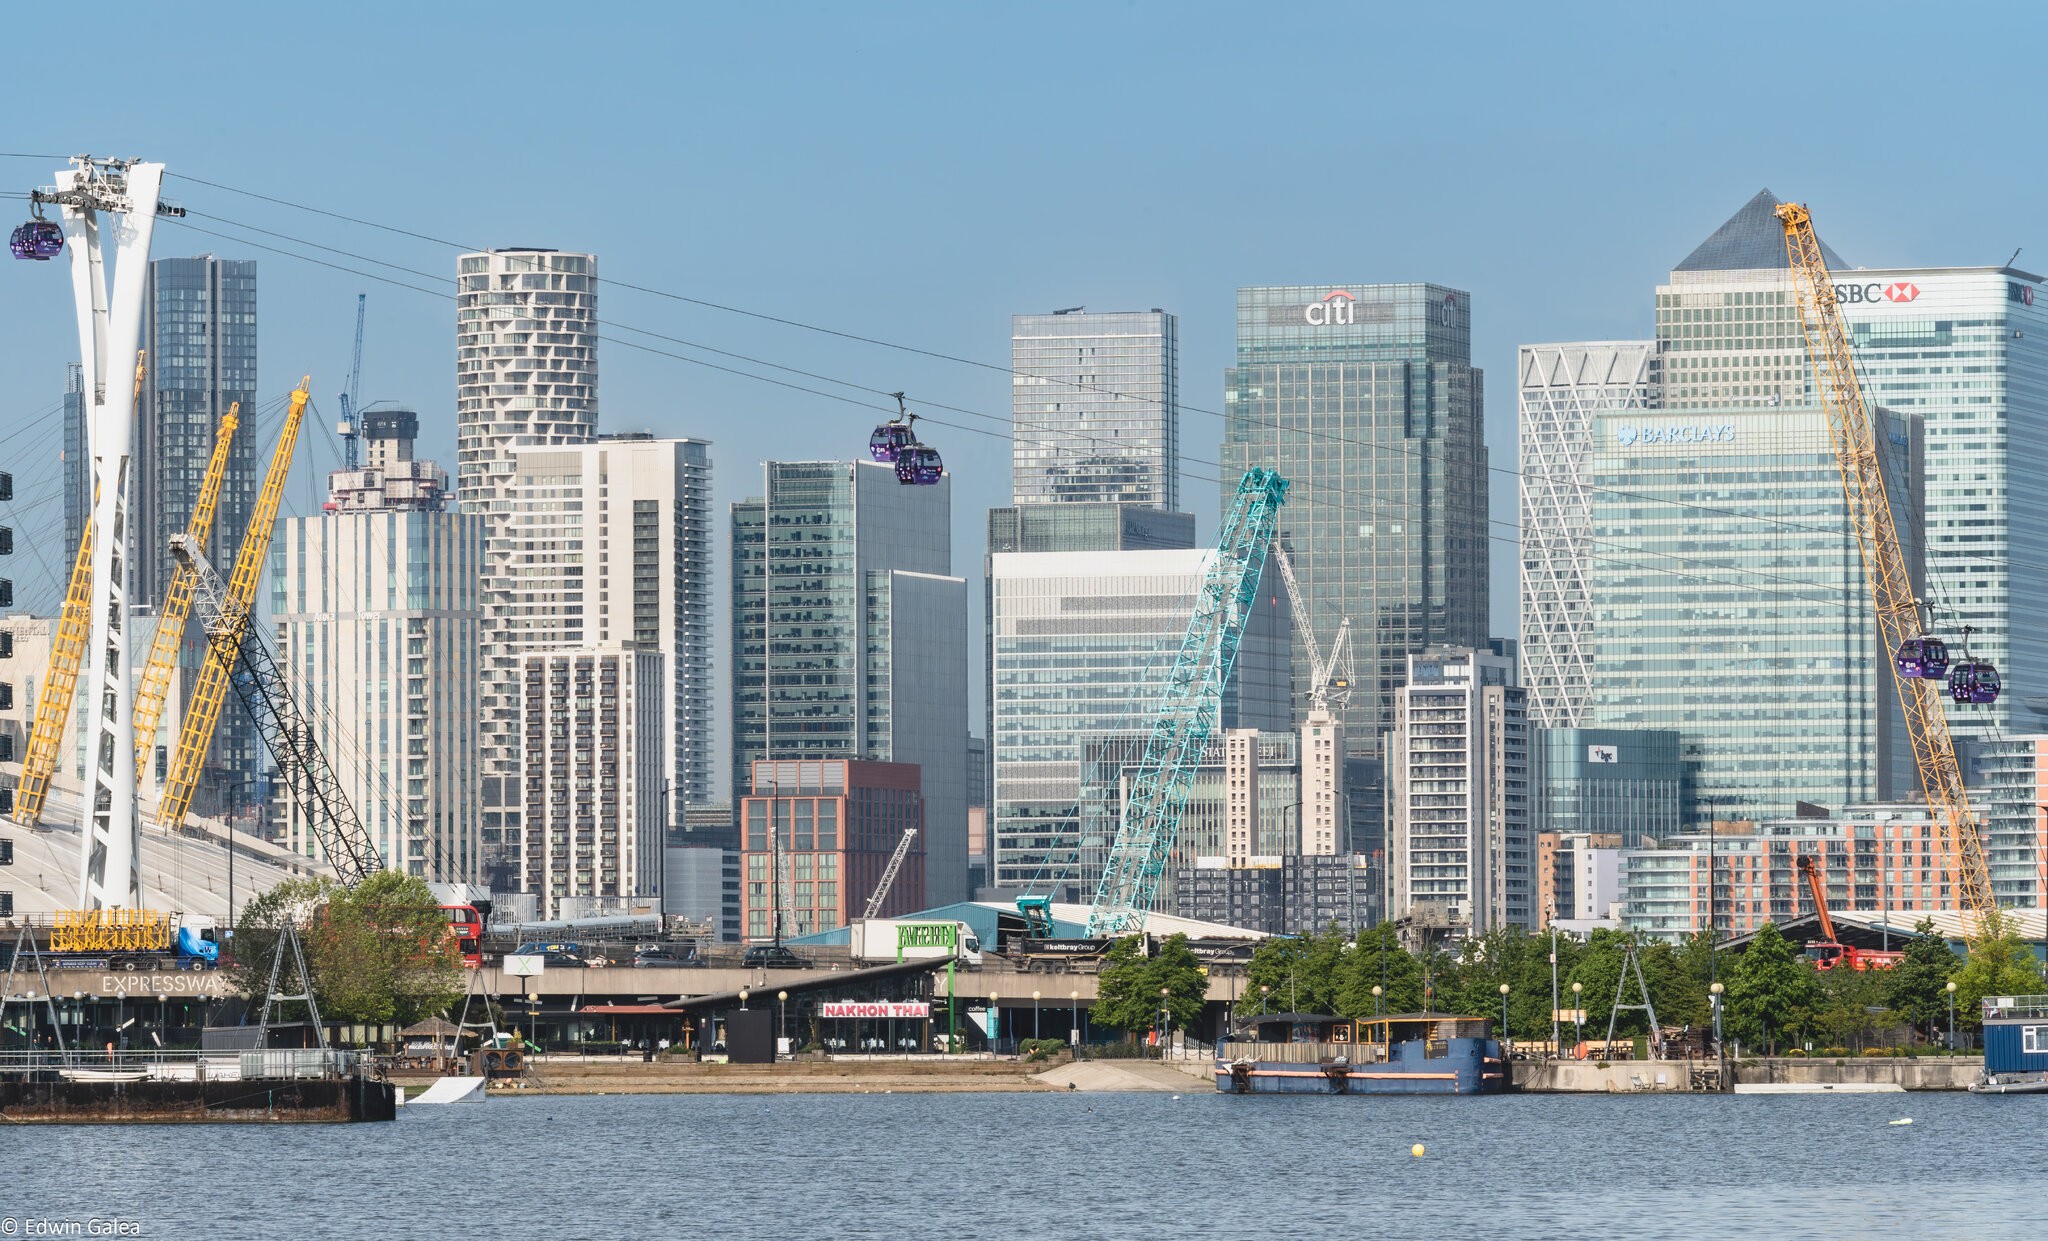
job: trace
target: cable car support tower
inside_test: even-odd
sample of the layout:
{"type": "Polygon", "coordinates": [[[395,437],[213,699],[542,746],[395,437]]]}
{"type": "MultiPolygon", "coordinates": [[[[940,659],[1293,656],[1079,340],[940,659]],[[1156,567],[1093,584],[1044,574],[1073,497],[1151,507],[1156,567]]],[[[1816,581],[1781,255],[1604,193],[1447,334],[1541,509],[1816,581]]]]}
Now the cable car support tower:
{"type": "Polygon", "coordinates": [[[130,602],[126,589],[130,551],[128,498],[137,394],[124,369],[138,350],[149,253],[156,216],[184,213],[159,201],[164,168],[162,164],[78,156],[56,176],[56,186],[32,192],[34,204],[59,206],[71,273],[84,384],[85,418],[94,497],[87,641],[81,662],[87,670],[90,717],[79,905],[84,909],[133,907],[140,903],[140,825],[134,759],[134,701],[129,634],[130,602]],[[106,281],[102,234],[111,234],[116,253],[111,294],[106,281]]]}

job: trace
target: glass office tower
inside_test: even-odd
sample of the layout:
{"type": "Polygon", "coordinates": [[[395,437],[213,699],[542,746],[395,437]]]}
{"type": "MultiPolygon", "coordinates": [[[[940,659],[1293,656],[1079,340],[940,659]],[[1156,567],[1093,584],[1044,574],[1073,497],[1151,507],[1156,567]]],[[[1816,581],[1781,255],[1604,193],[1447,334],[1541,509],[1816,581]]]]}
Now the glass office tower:
{"type": "Polygon", "coordinates": [[[1164,311],[1095,313],[1076,308],[1047,314],[1013,316],[1013,497],[1016,504],[1107,501],[1173,510],[1178,504],[1179,438],[1177,319],[1164,311]]]}
{"type": "MultiPolygon", "coordinates": [[[[1763,818],[1789,814],[1800,799],[1832,807],[1897,797],[1914,774],[1886,652],[1880,648],[1857,542],[1849,524],[1824,412],[1810,407],[1778,407],[1599,415],[1591,464],[1594,542],[1619,551],[1593,559],[1593,723],[1604,728],[1678,729],[1692,805],[1709,802],[1718,818],[1763,818]]],[[[1920,502],[1920,419],[1879,412],[1877,423],[1907,561],[1918,573],[1919,547],[1907,516],[1920,502]]]]}
{"type": "MultiPolygon", "coordinates": [[[[1293,484],[1278,517],[1279,538],[1292,557],[1318,639],[1325,647],[1349,617],[1357,688],[1343,714],[1348,747],[1370,755],[1391,724],[1394,699],[1407,675],[1406,657],[1432,646],[1486,647],[1488,635],[1487,453],[1483,436],[1482,373],[1470,363],[1471,300],[1464,292],[1430,284],[1258,286],[1237,293],[1237,363],[1226,375],[1222,492],[1226,509],[1244,470],[1270,466],[1293,484]]],[[[1308,683],[1306,646],[1295,641],[1294,682],[1308,683]]]]}
{"type": "Polygon", "coordinates": [[[735,790],[752,788],[752,765],[759,759],[859,758],[918,765],[926,817],[923,844],[928,899],[937,904],[967,899],[967,586],[950,572],[950,475],[934,486],[902,486],[890,466],[867,461],[767,462],[764,495],[732,505],[732,769],[735,790]]]}

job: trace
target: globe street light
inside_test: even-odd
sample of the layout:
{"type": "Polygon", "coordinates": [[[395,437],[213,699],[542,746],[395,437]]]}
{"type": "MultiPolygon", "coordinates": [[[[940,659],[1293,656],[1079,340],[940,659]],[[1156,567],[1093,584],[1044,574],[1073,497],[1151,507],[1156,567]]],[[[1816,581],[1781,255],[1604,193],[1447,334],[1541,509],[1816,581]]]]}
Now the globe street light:
{"type": "Polygon", "coordinates": [[[1160,1009],[1159,1036],[1162,1058],[1167,1056],[1170,1043],[1170,1011],[1168,1007],[1168,999],[1170,995],[1170,988],[1163,985],[1160,989],[1161,1005],[1160,1009]]]}
{"type": "Polygon", "coordinates": [[[1041,994],[1040,990],[1033,990],[1032,997],[1034,1005],[1033,1037],[1036,1041],[1040,1036],[1040,1006],[1041,994]]]}
{"type": "Polygon", "coordinates": [[[748,988],[743,987],[739,991],[738,995],[741,1003],[741,1011],[747,1011],[747,1004],[750,993],[748,988]]]}
{"type": "Polygon", "coordinates": [[[991,992],[988,997],[988,1011],[990,1050],[993,1055],[1000,1036],[1000,1015],[999,1006],[1000,994],[996,992],[991,992]]]}
{"type": "Polygon", "coordinates": [[[786,1031],[786,1003],[789,995],[785,989],[777,992],[778,1006],[778,1042],[786,1044],[787,1040],[786,1031]]]}
{"type": "Polygon", "coordinates": [[[1583,983],[1575,981],[1571,986],[1574,997],[1574,1015],[1575,1033],[1574,1046],[1576,1052],[1582,1040],[1582,1031],[1583,1015],[1582,999],[1583,983]]]}
{"type": "Polygon", "coordinates": [[[1504,1042],[1508,1036],[1508,998],[1510,990],[1509,984],[1501,983],[1498,989],[1501,997],[1502,1009],[1501,1037],[1504,1042]]]}
{"type": "Polygon", "coordinates": [[[1078,990],[1070,990],[1070,1042],[1077,1046],[1079,1042],[1078,1001],[1078,990]]]}
{"type": "Polygon", "coordinates": [[[1710,1000],[1713,1018],[1715,1050],[1718,1058],[1722,1050],[1722,1008],[1725,985],[1716,980],[1710,986],[1710,1000]]]}
{"type": "Polygon", "coordinates": [[[1260,991],[1262,999],[1260,1013],[1262,1017],[1267,1012],[1267,1004],[1271,989],[1270,985],[1261,984],[1260,991]]]}
{"type": "Polygon", "coordinates": [[[1948,1048],[1952,1057],[1955,1049],[1955,1022],[1954,1001],[1957,988],[1957,984],[1951,980],[1946,983],[1945,989],[1947,994],[1948,1012],[1948,1048]]]}
{"type": "Polygon", "coordinates": [[[1384,988],[1377,984],[1372,987],[1371,991],[1375,1001],[1375,1016],[1384,1015],[1384,1006],[1383,1002],[1384,988]]]}

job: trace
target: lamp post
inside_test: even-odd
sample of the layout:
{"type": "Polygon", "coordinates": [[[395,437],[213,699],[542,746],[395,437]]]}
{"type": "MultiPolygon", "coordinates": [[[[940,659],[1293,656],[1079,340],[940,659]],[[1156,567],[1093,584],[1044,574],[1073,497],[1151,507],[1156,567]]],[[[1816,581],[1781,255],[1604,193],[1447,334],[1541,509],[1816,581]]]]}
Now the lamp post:
{"type": "Polygon", "coordinates": [[[1582,1002],[1583,983],[1575,981],[1570,985],[1574,995],[1575,1053],[1582,1040],[1583,1011],[1582,1002]]]}
{"type": "Polygon", "coordinates": [[[993,1055],[1000,1036],[1000,1011],[999,1006],[1000,994],[996,992],[991,992],[988,997],[988,1013],[990,1050],[993,1055]]]}
{"type": "Polygon", "coordinates": [[[168,1047],[167,1003],[170,996],[160,993],[157,997],[159,1004],[159,1032],[158,1039],[160,1051],[168,1047]]]}
{"type": "Polygon", "coordinates": [[[537,992],[530,992],[527,997],[529,1004],[529,1036],[528,1043],[530,1049],[537,1050],[537,1015],[539,1004],[539,996],[537,992]]]}
{"type": "Polygon", "coordinates": [[[1714,799],[1709,795],[1706,799],[1708,810],[1708,829],[1709,843],[1707,877],[1708,901],[1708,928],[1710,955],[1710,980],[1718,982],[1718,939],[1717,896],[1715,880],[1716,844],[1716,820],[1714,812],[1714,799]]]}
{"type": "Polygon", "coordinates": [[[1945,984],[1948,1008],[1948,1047],[1950,1054],[1954,1056],[1955,1046],[1955,1017],[1954,1002],[1958,984],[1951,980],[1945,984]]]}
{"type": "Polygon", "coordinates": [[[1271,989],[1270,985],[1263,984],[1260,986],[1261,1000],[1261,1004],[1260,1015],[1263,1016],[1267,1011],[1267,1006],[1271,989]]]}
{"type": "Polygon", "coordinates": [[[742,987],[738,993],[741,1005],[741,1011],[747,1011],[747,1005],[750,993],[748,988],[742,987]]]}
{"type": "Polygon", "coordinates": [[[1040,990],[1033,990],[1032,995],[1034,1007],[1033,1036],[1036,1041],[1040,1036],[1040,1006],[1041,994],[1040,990]]]}
{"type": "Polygon", "coordinates": [[[1170,988],[1163,985],[1160,989],[1160,1014],[1159,1031],[1162,1058],[1166,1058],[1170,1044],[1171,1015],[1168,1003],[1170,988]]]}
{"type": "Polygon", "coordinates": [[[1501,998],[1502,1010],[1501,1038],[1504,1043],[1508,1037],[1508,998],[1510,990],[1510,985],[1506,983],[1501,983],[1498,988],[1501,998]]]}
{"type": "Polygon", "coordinates": [[[1078,1045],[1080,1039],[1079,1035],[1078,1006],[1078,990],[1070,990],[1070,1043],[1078,1045]]]}
{"type": "Polygon", "coordinates": [[[788,992],[780,989],[777,994],[778,1006],[778,1040],[779,1044],[787,1042],[786,1033],[786,1005],[788,998],[788,992]]]}
{"type": "Polygon", "coordinates": [[[1372,994],[1375,1000],[1375,1016],[1384,1016],[1384,987],[1376,984],[1372,988],[1372,994]]]}
{"type": "Polygon", "coordinates": [[[1556,910],[1554,904],[1551,909],[1550,925],[1551,939],[1549,958],[1552,986],[1552,1037],[1550,1041],[1550,1054],[1556,1055],[1560,1042],[1560,1035],[1558,1009],[1559,1005],[1558,957],[1557,950],[1557,932],[1555,921],[1556,910]]]}

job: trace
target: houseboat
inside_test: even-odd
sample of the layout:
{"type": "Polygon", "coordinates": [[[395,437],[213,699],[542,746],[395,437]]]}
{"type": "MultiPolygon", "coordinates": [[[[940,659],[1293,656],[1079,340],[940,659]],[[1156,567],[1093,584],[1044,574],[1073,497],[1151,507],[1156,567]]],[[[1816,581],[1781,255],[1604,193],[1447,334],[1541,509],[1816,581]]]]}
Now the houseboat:
{"type": "Polygon", "coordinates": [[[1234,1040],[1218,1045],[1215,1072],[1218,1092],[1240,1094],[1289,1093],[1330,1094],[1483,1094],[1505,1092],[1510,1083],[1506,1061],[1488,1018],[1436,1013],[1395,1014],[1353,1020],[1313,1014],[1284,1013],[1248,1020],[1234,1040]]]}
{"type": "Polygon", "coordinates": [[[2048,996],[1984,997],[1983,1004],[1984,1074],[1968,1088],[1975,1094],[2048,1094],[2048,996]]]}

